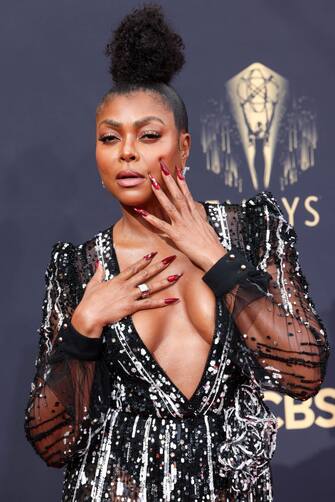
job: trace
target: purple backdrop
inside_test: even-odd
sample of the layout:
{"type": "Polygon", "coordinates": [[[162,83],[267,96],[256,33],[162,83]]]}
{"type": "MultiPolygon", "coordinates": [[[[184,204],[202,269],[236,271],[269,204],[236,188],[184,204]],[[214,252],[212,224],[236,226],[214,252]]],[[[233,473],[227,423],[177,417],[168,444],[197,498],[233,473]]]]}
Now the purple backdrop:
{"type": "MultiPolygon", "coordinates": [[[[45,270],[53,243],[62,240],[80,243],[119,218],[118,204],[102,189],[95,165],[95,109],[97,102],[110,85],[103,49],[111,30],[129,9],[140,3],[133,1],[101,0],[97,2],[82,0],[47,2],[40,0],[25,2],[12,1],[2,3],[0,38],[1,64],[1,228],[3,259],[1,338],[2,425],[1,429],[1,499],[8,501],[60,501],[62,471],[45,467],[24,438],[23,416],[33,374],[38,341],[37,330],[41,317],[45,270]]],[[[268,1],[187,1],[169,0],[161,4],[185,40],[187,63],[179,77],[173,83],[188,107],[193,144],[187,176],[194,196],[197,200],[216,199],[237,201],[256,193],[251,174],[252,164],[258,169],[265,162],[264,127],[271,136],[271,179],[268,187],[282,203],[287,215],[294,214],[301,263],[310,285],[311,294],[332,338],[334,294],[332,290],[334,233],[326,231],[334,228],[333,125],[335,114],[334,18],[335,4],[331,1],[294,0],[284,3],[268,1]],[[252,123],[262,104],[269,74],[275,75],[276,86],[271,88],[273,123],[264,123],[258,133],[252,123]],[[213,109],[232,144],[231,152],[225,145],[218,153],[217,137],[207,136],[213,109]],[[249,97],[256,88],[257,104],[252,98],[243,120],[237,116],[243,95],[249,97]],[[252,137],[260,140],[261,149],[246,146],[246,123],[253,129],[252,137]],[[226,83],[243,79],[237,95],[228,94],[226,83]],[[256,163],[246,155],[248,149],[256,156],[256,163]]],[[[335,449],[335,397],[334,364],[331,356],[326,380],[320,396],[302,404],[276,394],[266,395],[283,422],[273,463],[276,501],[331,502],[334,498],[333,464],[335,449]]]]}

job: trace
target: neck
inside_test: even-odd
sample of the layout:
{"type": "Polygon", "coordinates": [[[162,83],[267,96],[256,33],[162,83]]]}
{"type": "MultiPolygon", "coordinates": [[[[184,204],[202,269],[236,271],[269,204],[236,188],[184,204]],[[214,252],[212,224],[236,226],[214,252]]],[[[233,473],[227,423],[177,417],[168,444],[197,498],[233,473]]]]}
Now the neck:
{"type": "MultiPolygon", "coordinates": [[[[166,237],[166,233],[161,229],[148,222],[145,217],[142,216],[135,212],[133,206],[121,204],[122,218],[117,222],[120,240],[125,241],[137,239],[135,241],[152,241],[158,238],[166,237]]],[[[170,220],[159,201],[154,197],[145,203],[140,205],[140,208],[143,209],[160,220],[170,224],[170,220]]]]}

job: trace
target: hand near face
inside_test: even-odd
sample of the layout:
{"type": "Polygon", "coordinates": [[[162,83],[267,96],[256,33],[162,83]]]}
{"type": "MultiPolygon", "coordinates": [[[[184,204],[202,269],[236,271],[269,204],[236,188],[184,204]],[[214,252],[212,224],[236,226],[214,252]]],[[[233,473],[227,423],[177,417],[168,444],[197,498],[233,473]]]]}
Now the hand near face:
{"type": "Polygon", "coordinates": [[[173,241],[177,248],[191,260],[196,265],[206,272],[215,263],[227,252],[220,242],[218,237],[215,231],[208,221],[201,216],[196,206],[196,203],[187,185],[185,178],[182,174],[180,169],[176,165],[177,179],[177,183],[165,162],[161,160],[160,164],[163,174],[163,178],[167,189],[171,196],[171,200],[163,191],[155,178],[150,175],[152,189],[159,202],[170,219],[170,224],[145,211],[137,208],[134,209],[151,224],[158,229],[165,233],[173,241]]]}

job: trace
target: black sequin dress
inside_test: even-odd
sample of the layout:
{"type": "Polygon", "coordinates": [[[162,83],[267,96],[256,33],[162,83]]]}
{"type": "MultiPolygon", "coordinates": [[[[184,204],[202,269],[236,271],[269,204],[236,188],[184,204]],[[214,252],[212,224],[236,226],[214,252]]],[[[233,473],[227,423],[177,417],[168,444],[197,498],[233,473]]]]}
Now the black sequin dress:
{"type": "Polygon", "coordinates": [[[274,196],[268,191],[259,193],[240,204],[203,202],[209,222],[228,251],[202,278],[216,295],[216,319],[212,342],[202,377],[192,397],[188,399],[173,383],[141,340],[129,315],[105,327],[101,339],[90,339],[77,332],[71,324],[71,316],[95,270],[95,263],[98,258],[104,266],[106,281],[119,273],[112,237],[113,225],[77,247],[69,242],[56,242],[46,274],[46,285],[35,375],[25,414],[25,429],[27,438],[48,466],[65,468],[62,501],[144,501],[148,502],[169,501],[251,502],[273,501],[270,461],[276,446],[276,419],[263,400],[263,391],[268,388],[302,400],[317,394],[324,377],[329,348],[325,329],[308,291],[308,285],[299,264],[295,229],[288,224],[274,196]]]}

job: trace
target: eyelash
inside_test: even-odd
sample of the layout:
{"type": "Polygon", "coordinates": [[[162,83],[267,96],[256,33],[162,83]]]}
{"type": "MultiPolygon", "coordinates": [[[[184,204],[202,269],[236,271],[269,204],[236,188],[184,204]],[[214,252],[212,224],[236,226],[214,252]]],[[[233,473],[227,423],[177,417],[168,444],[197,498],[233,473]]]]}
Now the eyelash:
{"type": "MultiPolygon", "coordinates": [[[[113,138],[117,138],[115,135],[109,134],[98,139],[103,143],[107,143],[110,142],[109,139],[113,138]]],[[[146,136],[153,136],[156,140],[156,138],[160,138],[162,136],[158,133],[154,132],[150,132],[142,135],[141,138],[145,137],[146,136]]]]}

